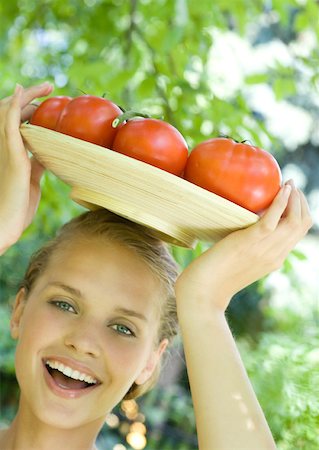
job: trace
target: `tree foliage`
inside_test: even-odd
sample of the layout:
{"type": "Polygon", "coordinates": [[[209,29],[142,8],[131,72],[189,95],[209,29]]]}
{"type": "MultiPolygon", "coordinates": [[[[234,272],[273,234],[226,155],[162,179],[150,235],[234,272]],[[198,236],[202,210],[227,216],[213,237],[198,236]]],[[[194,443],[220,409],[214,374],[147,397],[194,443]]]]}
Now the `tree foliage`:
{"type": "MultiPolygon", "coordinates": [[[[223,0],[126,0],[42,0],[35,5],[28,0],[14,0],[0,3],[0,70],[1,76],[0,97],[11,95],[16,81],[26,86],[47,80],[55,84],[54,95],[79,95],[83,92],[106,97],[125,107],[159,115],[179,129],[185,137],[190,149],[200,141],[222,134],[249,140],[275,154],[286,175],[295,174],[315,207],[318,203],[319,181],[317,174],[319,159],[318,109],[319,63],[319,9],[317,0],[241,0],[234,2],[223,0]]],[[[255,382],[268,414],[271,427],[283,450],[290,448],[313,449],[315,440],[313,430],[318,422],[318,405],[309,393],[315,384],[314,367],[308,357],[315,338],[309,343],[298,341],[300,352],[292,352],[298,324],[291,328],[291,335],[264,334],[269,323],[260,304],[269,296],[262,281],[238,294],[227,312],[235,335],[244,335],[248,332],[254,336],[254,344],[242,344],[243,352],[252,378],[255,382]],[[258,369],[268,361],[273,368],[268,378],[274,376],[274,384],[265,384],[264,375],[258,369]],[[302,381],[304,376],[305,389],[299,395],[292,383],[302,381]],[[277,339],[282,349],[280,354],[272,351],[277,339]],[[288,370],[292,375],[291,384],[285,381],[288,370]],[[279,403],[282,409],[276,412],[272,406],[279,403]]],[[[13,296],[30,254],[63,223],[83,209],[68,199],[69,187],[49,173],[44,176],[42,201],[36,219],[18,244],[9,250],[0,262],[0,303],[1,331],[7,324],[9,315],[8,302],[13,296]]],[[[176,435],[171,442],[160,437],[160,448],[195,449],[193,420],[188,390],[176,385],[159,392],[155,391],[144,404],[155,434],[151,435],[150,445],[159,448],[157,429],[176,435]],[[155,414],[154,403],[159,395],[171,413],[161,421],[155,414]],[[175,432],[182,423],[187,424],[190,434],[178,437],[175,432]]],[[[2,356],[0,373],[9,379],[13,372],[13,349],[9,335],[1,332],[0,350],[2,356]]],[[[207,247],[201,242],[194,251],[172,248],[172,252],[183,268],[207,247]]],[[[11,417],[11,408],[3,416],[11,417]]],[[[275,333],[276,327],[273,320],[271,328],[275,333]]]]}

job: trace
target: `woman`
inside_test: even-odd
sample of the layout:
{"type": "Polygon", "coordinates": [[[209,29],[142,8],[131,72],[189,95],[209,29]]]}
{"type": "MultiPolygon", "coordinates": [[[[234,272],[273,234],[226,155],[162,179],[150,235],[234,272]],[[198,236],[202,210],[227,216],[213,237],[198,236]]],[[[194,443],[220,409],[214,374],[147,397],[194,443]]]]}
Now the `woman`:
{"type": "MultiPolygon", "coordinates": [[[[17,340],[16,371],[21,393],[18,412],[10,427],[0,433],[0,448],[4,450],[52,449],[60,448],[92,450],[107,413],[123,398],[134,398],[149,389],[154,382],[163,353],[176,332],[175,297],[196,419],[199,450],[274,449],[275,444],[264,416],[246,373],[224,314],[233,295],[248,285],[281,266],[288,253],[313,225],[304,195],[290,181],[284,185],[263,217],[249,228],[232,233],[192,262],[179,276],[164,244],[153,237],[151,232],[105,211],[87,213],[65,225],[57,238],[33,257],[17,295],[11,322],[12,337],[17,340]]],[[[45,83],[25,89],[17,85],[14,95],[0,101],[0,190],[2,194],[0,208],[0,248],[2,254],[19,239],[23,230],[32,222],[40,197],[39,182],[43,169],[35,159],[29,159],[19,132],[20,123],[30,117],[34,107],[29,102],[51,93],[52,85],[45,83]]]]}

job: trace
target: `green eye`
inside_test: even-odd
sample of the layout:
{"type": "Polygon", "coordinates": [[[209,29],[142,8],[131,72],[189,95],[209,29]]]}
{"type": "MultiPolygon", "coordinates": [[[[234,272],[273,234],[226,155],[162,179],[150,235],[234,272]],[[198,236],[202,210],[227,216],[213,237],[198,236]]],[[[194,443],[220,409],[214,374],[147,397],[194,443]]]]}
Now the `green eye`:
{"type": "Polygon", "coordinates": [[[56,307],[64,311],[75,313],[76,313],[75,309],[69,303],[65,301],[51,301],[50,303],[56,307]]]}
{"type": "Polygon", "coordinates": [[[130,336],[134,337],[136,335],[132,332],[133,331],[126,326],[121,324],[115,324],[114,326],[113,324],[111,328],[113,329],[120,334],[127,336],[130,336]]]}

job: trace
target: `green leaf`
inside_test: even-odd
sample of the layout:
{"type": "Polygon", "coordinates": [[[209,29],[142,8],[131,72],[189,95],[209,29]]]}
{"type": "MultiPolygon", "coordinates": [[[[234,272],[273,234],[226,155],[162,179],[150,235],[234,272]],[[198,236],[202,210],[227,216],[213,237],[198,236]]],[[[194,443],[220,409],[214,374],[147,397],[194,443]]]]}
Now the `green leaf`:
{"type": "Polygon", "coordinates": [[[296,85],[293,79],[287,78],[277,78],[273,83],[273,90],[275,94],[277,100],[282,100],[288,98],[286,97],[290,97],[296,93],[296,85]]]}
{"type": "Polygon", "coordinates": [[[156,78],[153,74],[153,76],[149,76],[143,80],[139,84],[137,88],[137,93],[139,97],[144,98],[148,98],[153,97],[156,90],[156,78]]]}
{"type": "Polygon", "coordinates": [[[250,75],[245,78],[245,82],[249,85],[257,84],[266,83],[269,81],[269,75],[266,73],[259,73],[251,75],[250,75]]]}
{"type": "Polygon", "coordinates": [[[292,255],[297,258],[297,259],[301,261],[305,261],[307,260],[307,256],[301,251],[296,249],[293,249],[291,253],[291,255],[292,255]]]}

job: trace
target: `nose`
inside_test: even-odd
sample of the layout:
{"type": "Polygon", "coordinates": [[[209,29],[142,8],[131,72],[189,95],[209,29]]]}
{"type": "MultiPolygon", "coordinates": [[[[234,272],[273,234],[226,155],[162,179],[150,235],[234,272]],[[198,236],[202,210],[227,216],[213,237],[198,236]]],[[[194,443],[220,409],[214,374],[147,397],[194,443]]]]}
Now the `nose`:
{"type": "Polygon", "coordinates": [[[79,354],[88,355],[92,357],[97,358],[101,355],[101,349],[100,344],[101,340],[101,336],[99,336],[99,329],[96,323],[86,320],[77,323],[74,327],[65,334],[64,340],[64,344],[69,348],[79,354]]]}

